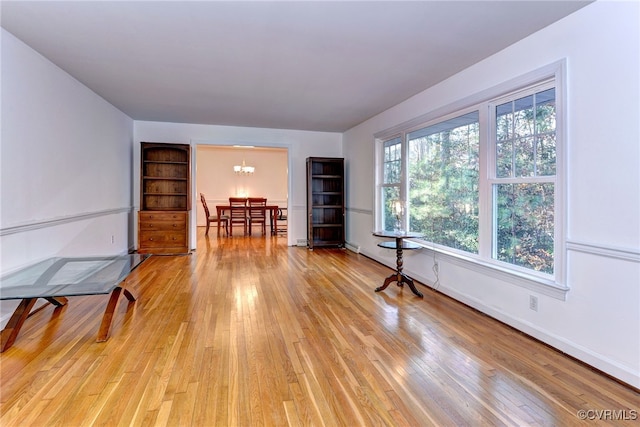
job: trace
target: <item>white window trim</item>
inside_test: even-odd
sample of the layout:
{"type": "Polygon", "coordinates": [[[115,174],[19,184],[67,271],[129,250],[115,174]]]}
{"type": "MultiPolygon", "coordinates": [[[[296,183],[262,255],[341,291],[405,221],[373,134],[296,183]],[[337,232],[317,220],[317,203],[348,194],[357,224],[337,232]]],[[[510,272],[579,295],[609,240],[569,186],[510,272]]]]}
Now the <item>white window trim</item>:
{"type": "MultiPolygon", "coordinates": [[[[402,188],[404,165],[401,169],[401,175],[398,182],[390,183],[384,183],[384,165],[385,161],[382,148],[383,144],[388,141],[397,138],[402,138],[402,133],[397,133],[388,136],[383,140],[378,140],[379,144],[376,144],[376,152],[374,158],[376,163],[375,170],[375,179],[374,194],[375,206],[381,205],[381,200],[383,188],[399,188],[399,194],[402,188]]],[[[373,208],[375,224],[384,224],[383,209],[373,208]]],[[[401,156],[402,161],[404,161],[405,153],[402,151],[401,156]]]]}
{"type": "MultiPolygon", "coordinates": [[[[555,243],[554,262],[554,276],[541,274],[503,262],[479,257],[485,254],[482,245],[491,244],[491,239],[487,239],[486,233],[492,233],[491,215],[482,210],[493,209],[490,203],[491,179],[480,179],[480,220],[487,222],[479,224],[480,249],[478,255],[468,253],[419,241],[415,242],[455,263],[478,273],[486,274],[508,282],[564,301],[569,290],[566,279],[566,223],[567,213],[566,209],[567,145],[567,86],[566,82],[567,60],[563,59],[518,77],[375,134],[374,154],[376,183],[374,200],[375,228],[383,227],[380,200],[381,143],[402,134],[404,147],[406,133],[430,123],[472,108],[479,105],[484,106],[479,109],[480,121],[489,122],[489,104],[503,97],[523,89],[552,80],[556,89],[556,155],[554,238],[555,243]]],[[[486,174],[489,166],[488,149],[481,149],[479,162],[485,167],[480,172],[486,174]]],[[[491,129],[490,125],[480,136],[480,146],[488,147],[491,129]]],[[[403,151],[403,163],[409,161],[403,151]]]]}

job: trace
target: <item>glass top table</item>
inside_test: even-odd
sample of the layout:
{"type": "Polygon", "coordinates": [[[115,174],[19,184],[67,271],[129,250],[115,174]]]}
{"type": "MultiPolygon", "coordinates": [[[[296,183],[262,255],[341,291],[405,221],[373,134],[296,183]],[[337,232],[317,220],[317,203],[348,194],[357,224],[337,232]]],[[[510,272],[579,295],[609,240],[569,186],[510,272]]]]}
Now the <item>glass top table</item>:
{"type": "Polygon", "coordinates": [[[19,331],[38,298],[42,298],[57,306],[63,306],[68,302],[66,297],[86,295],[112,294],[104,314],[97,341],[102,342],[107,340],[112,318],[121,292],[123,292],[128,300],[132,302],[136,299],[123,285],[128,275],[150,256],[136,253],[130,255],[99,257],[58,257],[45,260],[0,278],[0,300],[21,299],[22,301],[1,333],[1,345],[0,352],[4,352],[14,343],[19,331]]]}

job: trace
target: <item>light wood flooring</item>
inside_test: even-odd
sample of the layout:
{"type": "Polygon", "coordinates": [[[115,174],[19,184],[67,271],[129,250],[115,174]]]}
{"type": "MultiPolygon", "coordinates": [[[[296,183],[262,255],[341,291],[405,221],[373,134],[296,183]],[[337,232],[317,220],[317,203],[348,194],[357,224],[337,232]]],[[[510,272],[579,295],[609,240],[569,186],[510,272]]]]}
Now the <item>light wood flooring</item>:
{"type": "Polygon", "coordinates": [[[196,253],[186,256],[153,256],[130,276],[126,285],[138,299],[130,305],[123,297],[115,313],[110,339],[103,344],[94,342],[107,300],[105,296],[71,297],[67,306],[56,310],[50,305],[30,316],[12,348],[0,355],[0,425],[9,426],[501,426],[639,425],[640,396],[637,392],[488,317],[420,284],[424,300],[394,285],[377,294],[374,290],[392,270],[363,256],[345,250],[286,247],[286,237],[205,237],[199,228],[196,253]],[[580,420],[581,410],[590,419],[580,420]]]}

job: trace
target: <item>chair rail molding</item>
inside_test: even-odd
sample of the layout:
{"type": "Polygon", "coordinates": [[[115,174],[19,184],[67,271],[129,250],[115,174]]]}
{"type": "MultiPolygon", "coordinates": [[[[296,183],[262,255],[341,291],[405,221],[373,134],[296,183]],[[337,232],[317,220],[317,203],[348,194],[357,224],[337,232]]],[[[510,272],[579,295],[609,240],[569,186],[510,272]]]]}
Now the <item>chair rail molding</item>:
{"type": "Polygon", "coordinates": [[[587,242],[584,242],[572,240],[568,240],[566,244],[566,249],[569,251],[580,252],[593,255],[638,263],[640,263],[640,250],[633,248],[625,248],[587,242]]]}
{"type": "Polygon", "coordinates": [[[21,224],[0,228],[0,236],[15,234],[40,229],[76,222],[99,217],[123,213],[130,213],[133,211],[133,207],[129,206],[130,207],[124,207],[77,214],[26,222],[21,224]]]}

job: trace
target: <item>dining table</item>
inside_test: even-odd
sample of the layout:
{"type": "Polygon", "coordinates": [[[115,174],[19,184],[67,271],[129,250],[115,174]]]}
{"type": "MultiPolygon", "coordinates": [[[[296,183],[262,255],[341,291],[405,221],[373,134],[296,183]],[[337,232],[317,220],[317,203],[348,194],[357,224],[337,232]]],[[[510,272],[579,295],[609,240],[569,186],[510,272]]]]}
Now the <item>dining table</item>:
{"type": "MultiPolygon", "coordinates": [[[[279,209],[282,209],[277,205],[266,205],[264,207],[265,211],[269,210],[270,230],[272,235],[276,234],[275,222],[274,218],[275,218],[279,209]]],[[[226,204],[222,205],[216,205],[217,218],[221,218],[226,212],[230,211],[231,207],[230,204],[226,204]]],[[[219,220],[217,223],[217,232],[219,236],[220,231],[221,223],[219,220]]],[[[247,211],[249,208],[247,205],[247,211]]],[[[252,209],[256,209],[255,207],[252,209]]]]}

